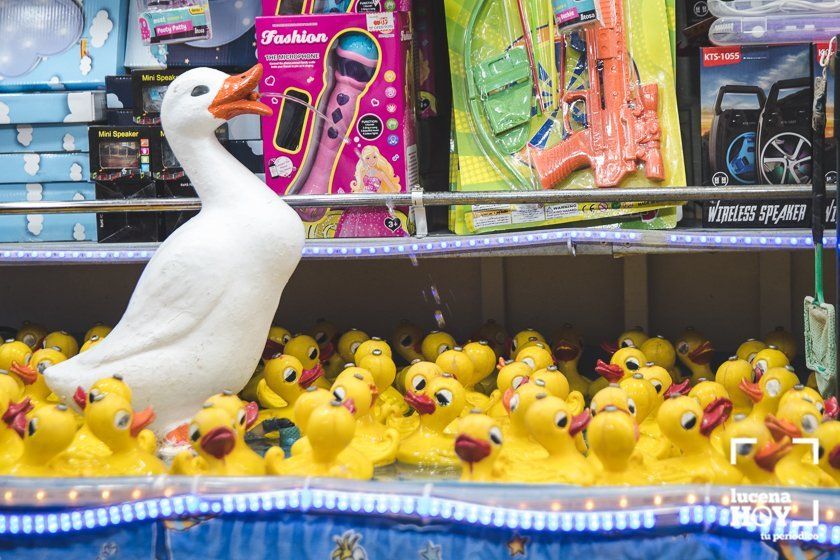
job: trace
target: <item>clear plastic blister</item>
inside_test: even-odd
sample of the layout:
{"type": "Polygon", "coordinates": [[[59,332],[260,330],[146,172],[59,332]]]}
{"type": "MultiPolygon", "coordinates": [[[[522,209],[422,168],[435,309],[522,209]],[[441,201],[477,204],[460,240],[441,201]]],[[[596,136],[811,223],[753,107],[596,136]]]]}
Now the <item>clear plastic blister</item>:
{"type": "Polygon", "coordinates": [[[170,44],[206,40],[212,38],[212,29],[210,15],[209,0],[135,0],[139,13],[139,24],[141,39],[145,45],[170,44]]]}
{"type": "Polygon", "coordinates": [[[807,43],[826,41],[840,33],[840,13],[796,14],[759,17],[723,17],[713,22],[709,30],[709,38],[714,44],[723,46],[730,45],[807,43]]]}
{"type": "MultiPolygon", "coordinates": [[[[553,2],[538,0],[446,0],[452,66],[459,168],[458,189],[466,191],[572,189],[607,187],[659,187],[685,184],[671,56],[663,55],[669,51],[668,21],[664,1],[597,0],[601,22],[569,32],[557,28],[553,2]],[[524,30],[522,11],[530,25],[524,30]],[[592,69],[586,60],[597,60],[592,69]]],[[[610,218],[654,210],[662,207],[630,203],[626,204],[581,204],[509,206],[488,205],[458,208],[451,226],[459,234],[610,218]]],[[[666,212],[637,227],[673,227],[675,214],[666,212]]]]}

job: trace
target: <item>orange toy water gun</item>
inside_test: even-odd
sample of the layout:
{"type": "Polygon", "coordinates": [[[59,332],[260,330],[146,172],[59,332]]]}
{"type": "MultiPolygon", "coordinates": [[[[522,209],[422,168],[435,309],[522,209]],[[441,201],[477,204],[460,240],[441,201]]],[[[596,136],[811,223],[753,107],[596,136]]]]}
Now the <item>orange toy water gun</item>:
{"type": "MultiPolygon", "coordinates": [[[[661,181],[665,178],[660,145],[661,134],[658,112],[659,93],[657,84],[639,84],[631,76],[634,72],[627,46],[623,0],[599,0],[601,21],[586,28],[585,32],[590,89],[569,91],[562,96],[567,107],[582,100],[586,107],[586,127],[571,134],[567,139],[548,149],[528,148],[531,160],[544,189],[554,188],[577,169],[592,167],[597,187],[614,187],[619,185],[626,176],[635,172],[640,162],[644,164],[646,176],[652,180],[661,181]]],[[[564,110],[564,122],[567,130],[572,130],[568,110],[564,110]]]]}

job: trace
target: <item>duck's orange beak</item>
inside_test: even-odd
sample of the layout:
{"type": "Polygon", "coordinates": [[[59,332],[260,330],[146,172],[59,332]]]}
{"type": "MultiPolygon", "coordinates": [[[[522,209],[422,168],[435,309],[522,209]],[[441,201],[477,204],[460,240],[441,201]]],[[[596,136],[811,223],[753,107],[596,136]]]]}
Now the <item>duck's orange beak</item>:
{"type": "Polygon", "coordinates": [[[709,436],[715,428],[723,424],[729,417],[731,413],[733,405],[729,399],[721,397],[714,400],[704,409],[703,417],[701,421],[700,432],[705,436],[709,436]]]}
{"type": "Polygon", "coordinates": [[[757,403],[762,400],[763,392],[761,388],[757,383],[753,383],[745,379],[742,379],[738,386],[741,391],[745,394],[755,403],[757,403]]]}
{"type": "Polygon", "coordinates": [[[489,456],[491,452],[491,448],[489,443],[485,441],[477,439],[465,434],[461,434],[456,438],[454,447],[457,456],[463,461],[469,464],[477,463],[489,456]]]}
{"type": "Polygon", "coordinates": [[[81,410],[85,410],[87,403],[87,394],[83,388],[84,387],[79,386],[74,393],[73,398],[74,401],[81,410]]]}
{"type": "Polygon", "coordinates": [[[784,437],[778,441],[769,441],[755,454],[754,459],[755,463],[761,468],[769,472],[773,472],[778,461],[792,449],[792,443],[789,437],[784,437]]]}
{"type": "Polygon", "coordinates": [[[156,416],[151,406],[139,412],[135,412],[132,419],[130,430],[132,437],[137,437],[143,429],[144,429],[153,422],[156,416]]]}
{"type": "Polygon", "coordinates": [[[570,424],[569,429],[569,433],[571,437],[575,437],[576,435],[580,433],[587,427],[591,420],[591,415],[589,410],[584,410],[584,412],[573,417],[570,424]]]}
{"type": "Polygon", "coordinates": [[[259,411],[259,407],[258,403],[251,401],[247,402],[245,406],[246,420],[246,430],[249,430],[256,422],[258,418],[259,411]]]}
{"type": "Polygon", "coordinates": [[[11,372],[17,375],[25,385],[31,385],[38,379],[38,372],[27,365],[16,362],[13,362],[10,368],[11,372]]]}
{"type": "Polygon", "coordinates": [[[259,63],[244,73],[231,76],[224,81],[222,86],[208,109],[214,116],[223,120],[228,120],[236,116],[246,114],[255,114],[261,116],[269,116],[273,114],[272,108],[258,101],[260,95],[255,91],[263,75],[263,66],[259,63]]]}
{"type": "Polygon", "coordinates": [[[608,364],[599,359],[596,364],[595,371],[609,382],[612,383],[617,383],[623,379],[624,375],[624,371],[619,365],[613,364],[608,364]]]}
{"type": "Polygon", "coordinates": [[[786,419],[778,418],[772,414],[768,414],[765,420],[765,424],[773,436],[776,441],[781,440],[786,437],[791,438],[797,438],[802,436],[800,429],[794,424],[786,419]]]}

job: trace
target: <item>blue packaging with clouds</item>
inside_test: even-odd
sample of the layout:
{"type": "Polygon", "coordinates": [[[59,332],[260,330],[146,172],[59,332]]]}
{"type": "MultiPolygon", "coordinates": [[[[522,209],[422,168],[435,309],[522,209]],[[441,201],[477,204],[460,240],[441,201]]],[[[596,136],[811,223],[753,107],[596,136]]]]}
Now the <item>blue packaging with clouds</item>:
{"type": "Polygon", "coordinates": [[[0,184],[9,183],[52,182],[81,182],[90,180],[89,157],[87,153],[19,153],[17,154],[0,154],[0,184]]]}
{"type": "Polygon", "coordinates": [[[0,154],[6,153],[45,152],[87,152],[89,148],[87,127],[83,124],[74,125],[54,124],[17,124],[19,125],[0,126],[0,154]]]}
{"type": "MultiPolygon", "coordinates": [[[[50,214],[12,215],[0,216],[0,242],[50,242],[73,241],[97,241],[97,218],[95,213],[88,214],[50,214]]],[[[0,202],[77,201],[95,199],[95,187],[93,183],[81,182],[77,183],[35,183],[0,185],[0,202]]]]}
{"type": "Polygon", "coordinates": [[[13,93],[0,93],[0,125],[17,124],[71,123],[87,123],[104,121],[106,100],[105,91],[80,91],[75,92],[13,93]]]}
{"type": "Polygon", "coordinates": [[[81,90],[103,88],[106,75],[122,73],[127,29],[127,9],[129,0],[3,0],[0,4],[0,19],[3,23],[3,37],[0,48],[0,91],[43,91],[55,89],[81,90]]]}

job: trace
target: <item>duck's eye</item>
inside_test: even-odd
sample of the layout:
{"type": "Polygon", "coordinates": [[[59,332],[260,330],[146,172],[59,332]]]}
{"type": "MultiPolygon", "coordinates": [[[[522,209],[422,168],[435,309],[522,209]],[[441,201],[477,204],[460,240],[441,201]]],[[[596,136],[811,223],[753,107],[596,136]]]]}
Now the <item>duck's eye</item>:
{"type": "Polygon", "coordinates": [[[501,445],[503,441],[502,434],[501,430],[497,427],[492,427],[489,432],[489,439],[496,445],[501,445]]]}
{"type": "Polygon", "coordinates": [[[244,426],[246,422],[246,414],[244,410],[239,410],[237,414],[237,423],[244,426]]]}
{"type": "Polygon", "coordinates": [[[413,338],[409,335],[405,335],[400,339],[399,344],[403,347],[408,347],[412,346],[413,342],[413,338]]]}
{"type": "Polygon", "coordinates": [[[345,400],[346,394],[346,390],[341,386],[337,386],[333,391],[333,395],[337,401],[342,402],[345,400]]]}
{"type": "Polygon", "coordinates": [[[453,397],[452,393],[448,390],[440,390],[435,395],[437,402],[440,406],[445,407],[452,403],[453,397]]]}
{"type": "Polygon", "coordinates": [[[661,392],[662,388],[662,384],[659,380],[653,379],[654,380],[650,380],[650,382],[653,386],[658,394],[661,392]]]}
{"type": "Polygon", "coordinates": [[[770,379],[765,386],[765,391],[769,396],[774,397],[778,395],[781,391],[781,384],[779,380],[775,379],[770,379]]]}
{"type": "Polygon", "coordinates": [[[310,360],[315,360],[318,358],[319,352],[317,347],[310,347],[307,354],[310,360]]]}
{"type": "Polygon", "coordinates": [[[636,405],[633,399],[628,397],[627,401],[628,405],[628,409],[631,414],[631,415],[635,416],[636,414],[636,405]]]}
{"type": "Polygon", "coordinates": [[[296,381],[297,377],[297,372],[294,368],[290,367],[285,369],[283,375],[284,379],[287,383],[291,383],[296,381]]]}
{"type": "Polygon", "coordinates": [[[520,402],[520,397],[517,393],[510,399],[509,403],[510,413],[514,412],[518,407],[520,402]]]}
{"type": "Polygon", "coordinates": [[[522,359],[522,362],[528,365],[532,370],[534,369],[536,364],[535,363],[534,359],[530,357],[526,357],[522,359]]]}
{"type": "Polygon", "coordinates": [[[114,417],[114,425],[117,429],[122,430],[127,429],[131,421],[131,415],[126,411],[118,411],[114,417]]]}
{"type": "Polygon", "coordinates": [[[680,342],[677,346],[677,350],[680,354],[684,354],[688,353],[689,349],[689,346],[687,342],[680,342]]]}
{"type": "Polygon", "coordinates": [[[356,352],[358,348],[361,344],[360,342],[353,342],[350,346],[350,353],[354,355],[355,355],[356,352]]]}
{"type": "Polygon", "coordinates": [[[44,360],[37,365],[37,369],[39,373],[43,374],[47,368],[54,364],[52,362],[48,360],[44,360]]]}
{"type": "Polygon", "coordinates": [[[101,394],[99,390],[97,389],[93,389],[89,392],[88,397],[89,404],[90,403],[92,403],[98,400],[99,400],[101,394]]]}
{"type": "Polygon", "coordinates": [[[819,402],[815,402],[814,404],[820,414],[824,414],[825,407],[824,407],[823,403],[819,402]]]}
{"type": "Polygon", "coordinates": [[[511,385],[515,391],[522,384],[524,380],[524,376],[516,376],[512,381],[511,385]]]}
{"type": "Polygon", "coordinates": [[[518,346],[517,340],[514,338],[511,343],[511,346],[512,350],[516,350],[518,346]]]}
{"type": "Polygon", "coordinates": [[[197,424],[191,424],[189,428],[189,437],[191,441],[195,442],[199,440],[200,436],[200,430],[197,424]]]}
{"type": "Polygon", "coordinates": [[[680,419],[680,423],[682,427],[686,430],[691,430],[696,426],[697,422],[697,416],[692,412],[685,412],[680,419]]]}
{"type": "Polygon", "coordinates": [[[446,351],[450,350],[452,348],[447,344],[442,344],[440,345],[439,345],[437,350],[438,354],[439,355],[446,351]]]}
{"type": "Polygon", "coordinates": [[[286,334],[281,339],[284,346],[288,343],[291,339],[290,335],[286,334]]]}
{"type": "Polygon", "coordinates": [[[747,359],[748,362],[752,362],[757,354],[757,352],[752,352],[754,353],[750,353],[747,359]]]}
{"type": "Polygon", "coordinates": [[[597,404],[593,402],[590,407],[590,412],[593,417],[597,414],[598,410],[597,404]]]}
{"type": "Polygon", "coordinates": [[[204,85],[201,85],[194,87],[192,91],[191,92],[191,96],[194,97],[198,97],[206,94],[210,92],[209,87],[208,87],[204,85]]]}
{"type": "Polygon", "coordinates": [[[23,342],[28,346],[32,347],[37,341],[34,335],[32,334],[25,334],[22,338],[22,342],[23,342]]]}
{"type": "Polygon", "coordinates": [[[825,450],[822,445],[820,445],[817,452],[818,454],[818,461],[822,459],[825,453],[825,450]]]}
{"type": "Polygon", "coordinates": [[[317,332],[314,338],[319,345],[324,345],[327,341],[327,337],[326,333],[322,332],[317,332]]]}
{"type": "Polygon", "coordinates": [[[763,360],[758,360],[755,365],[755,368],[759,370],[763,373],[766,373],[767,369],[767,364],[766,360],[762,359],[763,360]]]}
{"type": "Polygon", "coordinates": [[[740,443],[736,445],[736,452],[738,455],[745,456],[749,455],[753,451],[755,444],[753,443],[740,443]]]}
{"type": "Polygon", "coordinates": [[[623,348],[634,348],[635,346],[634,342],[630,338],[626,338],[621,341],[621,343],[620,347],[623,348]]]}
{"type": "Polygon", "coordinates": [[[24,358],[22,363],[27,364],[28,364],[30,360],[32,355],[31,353],[27,353],[24,358]]]}
{"type": "Polygon", "coordinates": [[[36,431],[38,427],[38,422],[39,424],[38,418],[32,418],[28,423],[27,428],[27,432],[29,437],[32,437],[36,431]]]}
{"type": "Polygon", "coordinates": [[[559,410],[555,416],[554,420],[555,424],[558,428],[565,429],[568,424],[568,418],[565,412],[559,410]]]}
{"type": "Polygon", "coordinates": [[[625,364],[626,368],[631,371],[635,371],[638,370],[641,366],[639,362],[636,358],[631,358],[626,359],[625,364]]]}
{"type": "Polygon", "coordinates": [[[807,414],[803,416],[801,423],[803,432],[808,433],[813,433],[817,428],[819,424],[818,420],[813,414],[807,414]]]}
{"type": "Polygon", "coordinates": [[[421,391],[426,388],[427,383],[426,379],[422,376],[418,375],[413,378],[411,384],[415,392],[421,391]]]}

